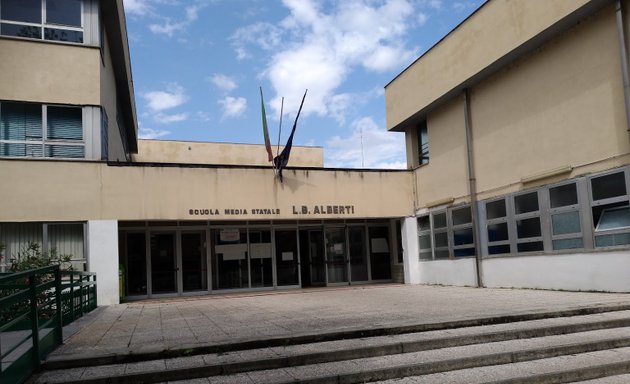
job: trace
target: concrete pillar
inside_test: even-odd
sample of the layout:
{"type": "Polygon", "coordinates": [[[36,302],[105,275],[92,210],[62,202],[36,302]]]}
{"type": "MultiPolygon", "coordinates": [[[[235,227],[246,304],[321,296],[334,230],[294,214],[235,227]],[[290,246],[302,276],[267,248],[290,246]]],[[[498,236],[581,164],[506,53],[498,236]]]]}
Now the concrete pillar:
{"type": "Polygon", "coordinates": [[[420,278],[419,251],[417,221],[416,217],[408,217],[403,220],[402,225],[403,260],[404,268],[404,284],[420,284],[420,278]]]}
{"type": "Polygon", "coordinates": [[[87,222],[87,233],[88,255],[87,263],[88,271],[97,273],[97,305],[104,305],[119,304],[119,283],[118,268],[119,264],[118,245],[118,232],[117,221],[113,220],[93,220],[87,222]]]}

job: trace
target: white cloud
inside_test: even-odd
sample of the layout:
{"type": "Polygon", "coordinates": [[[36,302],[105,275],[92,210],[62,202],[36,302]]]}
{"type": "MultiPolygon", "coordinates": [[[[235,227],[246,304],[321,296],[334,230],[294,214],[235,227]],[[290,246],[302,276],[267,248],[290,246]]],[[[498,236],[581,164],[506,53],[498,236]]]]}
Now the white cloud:
{"type": "Polygon", "coordinates": [[[163,124],[167,124],[184,121],[188,119],[188,113],[184,113],[174,114],[171,115],[162,113],[159,113],[154,116],[154,120],[159,123],[163,124]]]}
{"type": "Polygon", "coordinates": [[[257,22],[257,23],[240,28],[231,36],[230,40],[231,40],[237,54],[237,59],[240,60],[251,57],[250,53],[246,50],[245,46],[248,44],[254,44],[265,50],[269,51],[277,48],[280,44],[283,31],[282,29],[272,24],[263,22],[257,22]]]}
{"type": "Polygon", "coordinates": [[[238,117],[242,115],[246,111],[247,105],[247,100],[242,97],[236,97],[226,96],[226,97],[218,101],[223,110],[223,118],[234,117],[238,117]]]}
{"type": "Polygon", "coordinates": [[[167,84],[167,91],[153,91],[142,94],[142,97],[146,100],[148,108],[153,112],[157,112],[173,108],[181,105],[187,101],[188,99],[184,92],[184,88],[175,83],[167,84]]]}
{"type": "Polygon", "coordinates": [[[427,13],[419,12],[417,17],[417,21],[419,26],[424,26],[428,20],[429,18],[430,17],[426,14],[427,13]]]}
{"type": "Polygon", "coordinates": [[[293,114],[297,111],[304,89],[310,89],[302,112],[306,115],[313,113],[323,116],[329,116],[343,122],[343,108],[339,108],[335,94],[351,72],[357,68],[378,72],[394,69],[411,61],[415,54],[405,47],[405,35],[409,27],[417,23],[411,0],[387,0],[380,2],[368,0],[348,0],[338,3],[329,11],[322,10],[318,0],[282,0],[291,14],[276,26],[255,24],[240,30],[233,38],[239,42],[236,50],[240,58],[247,54],[244,43],[256,44],[259,48],[276,50],[263,73],[270,81],[276,94],[270,103],[278,116],[281,96],[285,96],[285,111],[293,114]],[[261,38],[254,32],[267,31],[273,32],[261,38]],[[280,42],[283,37],[290,38],[289,42],[280,42]]]}
{"type": "Polygon", "coordinates": [[[385,131],[385,127],[379,127],[371,117],[364,117],[353,122],[351,135],[346,137],[335,136],[328,140],[326,148],[326,165],[332,167],[355,168],[406,168],[404,135],[385,131]]]}
{"type": "Polygon", "coordinates": [[[140,139],[156,139],[170,134],[170,131],[164,130],[157,130],[149,128],[141,127],[139,129],[139,135],[138,135],[140,139]]]}
{"type": "Polygon", "coordinates": [[[234,80],[234,79],[228,76],[221,74],[215,74],[208,78],[209,82],[210,81],[218,88],[226,92],[229,92],[237,88],[238,86],[234,80]]]}
{"type": "Polygon", "coordinates": [[[205,4],[196,4],[185,8],[185,15],[184,19],[177,21],[173,21],[168,17],[164,18],[163,22],[160,24],[149,24],[149,30],[154,33],[159,34],[163,34],[172,37],[176,32],[180,32],[184,30],[198,18],[199,11],[205,7],[205,4]]]}
{"type": "Polygon", "coordinates": [[[146,0],[124,0],[124,8],[126,13],[134,15],[143,16],[148,13],[149,13],[151,9],[146,0]]]}

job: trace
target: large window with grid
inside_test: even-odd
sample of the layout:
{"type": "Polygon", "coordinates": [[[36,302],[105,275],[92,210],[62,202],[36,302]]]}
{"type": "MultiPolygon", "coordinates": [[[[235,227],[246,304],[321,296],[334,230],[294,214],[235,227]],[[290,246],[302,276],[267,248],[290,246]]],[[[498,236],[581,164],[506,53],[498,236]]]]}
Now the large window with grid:
{"type": "Polygon", "coordinates": [[[85,149],[83,115],[82,107],[50,105],[16,102],[0,102],[0,157],[37,157],[60,158],[85,158],[85,149]]]}
{"type": "Polygon", "coordinates": [[[8,36],[79,43],[84,43],[84,16],[82,0],[0,0],[0,35],[8,36]]]}
{"type": "Polygon", "coordinates": [[[419,260],[431,260],[448,259],[452,257],[458,257],[475,256],[474,232],[471,207],[469,206],[461,206],[429,213],[418,217],[419,255],[419,260]]]}
{"type": "Polygon", "coordinates": [[[600,176],[590,178],[589,183],[591,199],[591,208],[593,220],[595,240],[595,247],[604,247],[625,245],[630,244],[630,206],[628,190],[628,177],[627,170],[616,172],[600,176]]]}

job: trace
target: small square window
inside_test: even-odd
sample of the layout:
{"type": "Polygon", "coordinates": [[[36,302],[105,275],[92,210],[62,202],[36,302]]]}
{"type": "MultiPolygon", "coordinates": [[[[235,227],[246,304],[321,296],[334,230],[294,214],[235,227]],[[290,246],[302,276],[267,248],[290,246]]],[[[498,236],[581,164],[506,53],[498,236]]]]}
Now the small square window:
{"type": "Polygon", "coordinates": [[[630,206],[625,206],[610,208],[605,208],[601,214],[595,230],[600,231],[606,230],[625,229],[630,228],[630,206]]]}
{"type": "Polygon", "coordinates": [[[422,249],[431,249],[431,237],[428,233],[427,235],[423,235],[419,236],[419,248],[422,249]]]}
{"type": "Polygon", "coordinates": [[[433,220],[434,228],[438,229],[439,228],[445,228],[447,225],[446,217],[446,213],[444,212],[442,213],[436,214],[433,216],[433,220]]]}
{"type": "Polygon", "coordinates": [[[541,233],[540,219],[538,216],[533,218],[521,220],[517,220],[517,235],[519,239],[527,238],[540,237],[541,233]]]}
{"type": "Polygon", "coordinates": [[[448,247],[448,236],[446,232],[442,232],[438,233],[435,233],[434,236],[435,243],[435,247],[448,247]]]}
{"type": "Polygon", "coordinates": [[[506,216],[506,205],[504,199],[486,203],[486,218],[489,220],[498,218],[502,218],[506,216]]]}
{"type": "Polygon", "coordinates": [[[42,19],[41,14],[41,0],[0,0],[0,18],[9,21],[27,22],[34,23],[41,23],[42,19]]]}
{"type": "Polygon", "coordinates": [[[464,229],[454,230],[453,233],[454,246],[466,245],[474,243],[473,230],[472,228],[466,228],[464,229]]]}
{"type": "Polygon", "coordinates": [[[627,194],[625,182],[625,175],[623,171],[618,173],[612,174],[591,179],[592,195],[594,201],[621,196],[625,196],[627,194]]]}
{"type": "Polygon", "coordinates": [[[544,247],[542,241],[538,242],[521,243],[517,244],[517,250],[519,253],[524,252],[528,252],[543,251],[544,247]]]}
{"type": "Polygon", "coordinates": [[[472,216],[471,207],[463,207],[465,208],[453,209],[452,212],[452,222],[453,226],[468,224],[472,223],[472,216]]]}
{"type": "Polygon", "coordinates": [[[549,189],[550,200],[550,204],[551,208],[555,208],[574,205],[578,204],[577,188],[575,184],[568,184],[566,185],[560,186],[549,189]]]}
{"type": "Polygon", "coordinates": [[[561,213],[552,215],[552,229],[554,235],[559,235],[575,233],[581,233],[580,216],[578,211],[573,211],[571,212],[561,213]]]}
{"type": "Polygon", "coordinates": [[[46,0],[46,13],[47,23],[55,24],[78,27],[81,27],[81,0],[46,0]]]}
{"type": "Polygon", "coordinates": [[[539,210],[538,200],[538,196],[537,192],[528,193],[523,195],[516,196],[514,197],[515,209],[515,213],[519,214],[531,212],[535,212],[539,210]]]}
{"type": "Polygon", "coordinates": [[[509,239],[508,231],[508,227],[507,223],[499,223],[495,224],[488,224],[488,241],[490,242],[505,241],[509,239]]]}
{"type": "Polygon", "coordinates": [[[421,231],[426,231],[430,230],[430,220],[429,216],[420,216],[422,217],[418,217],[418,230],[421,231]]]}

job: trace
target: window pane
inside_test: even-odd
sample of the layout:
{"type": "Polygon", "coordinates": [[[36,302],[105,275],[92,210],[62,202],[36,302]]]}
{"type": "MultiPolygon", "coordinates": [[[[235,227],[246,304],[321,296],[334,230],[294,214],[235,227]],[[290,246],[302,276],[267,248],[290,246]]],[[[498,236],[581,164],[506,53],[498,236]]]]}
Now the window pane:
{"type": "Polygon", "coordinates": [[[444,212],[445,213],[436,214],[433,216],[433,220],[434,228],[445,228],[447,225],[446,217],[446,213],[444,212]]]}
{"type": "Polygon", "coordinates": [[[605,235],[595,237],[595,247],[600,247],[622,245],[630,244],[630,233],[623,233],[619,234],[605,235]]]}
{"type": "Polygon", "coordinates": [[[11,143],[0,143],[0,156],[25,157],[42,157],[42,144],[33,144],[11,143]]]}
{"type": "Polygon", "coordinates": [[[505,245],[488,246],[488,252],[490,255],[497,254],[503,254],[510,253],[510,245],[507,244],[505,245]]]}
{"type": "Polygon", "coordinates": [[[580,222],[580,216],[578,210],[573,212],[569,212],[558,214],[552,215],[552,229],[554,235],[558,235],[574,233],[580,233],[581,229],[580,222]]]}
{"type": "Polygon", "coordinates": [[[507,223],[500,223],[496,224],[492,224],[488,225],[488,242],[504,241],[509,239],[507,223]]]}
{"type": "Polygon", "coordinates": [[[550,204],[551,208],[555,208],[560,207],[574,205],[578,203],[577,191],[576,184],[569,184],[549,189],[550,200],[550,204]]]}
{"type": "Polygon", "coordinates": [[[41,39],[41,27],[33,26],[2,23],[0,26],[0,34],[6,36],[22,37],[27,38],[32,38],[41,39]]]}
{"type": "Polygon", "coordinates": [[[430,251],[426,252],[420,252],[419,255],[419,259],[422,260],[432,260],[432,252],[430,251]]]}
{"type": "Polygon", "coordinates": [[[465,229],[453,230],[454,245],[457,246],[461,245],[472,244],[474,243],[473,234],[473,229],[471,228],[467,228],[465,229]]]}
{"type": "Polygon", "coordinates": [[[6,102],[0,104],[0,140],[17,140],[21,141],[38,140],[42,140],[42,110],[41,105],[24,103],[16,103],[6,102]]]}
{"type": "Polygon", "coordinates": [[[67,158],[84,158],[84,146],[56,145],[46,145],[46,157],[67,158]]]}
{"type": "Polygon", "coordinates": [[[81,27],[81,0],[46,0],[46,13],[47,23],[59,24],[72,26],[81,27]]]}
{"type": "Polygon", "coordinates": [[[0,18],[7,20],[37,23],[41,23],[41,0],[0,0],[0,18]]]}
{"type": "Polygon", "coordinates": [[[427,235],[421,235],[419,238],[419,245],[420,249],[431,249],[431,237],[428,233],[427,235]]]}
{"type": "Polygon", "coordinates": [[[526,252],[543,251],[544,247],[543,246],[543,242],[532,242],[530,243],[521,243],[517,244],[517,250],[519,253],[522,252],[526,252]]]}
{"type": "Polygon", "coordinates": [[[419,231],[425,231],[430,230],[430,223],[429,216],[423,216],[418,218],[418,226],[419,231]]]}
{"type": "Polygon", "coordinates": [[[599,221],[596,227],[596,231],[616,229],[630,228],[630,206],[622,206],[624,207],[608,208],[604,209],[601,214],[599,221]]]}
{"type": "Polygon", "coordinates": [[[506,207],[505,200],[498,200],[492,202],[486,203],[486,218],[490,220],[490,219],[501,218],[506,216],[506,207]]]}
{"type": "Polygon", "coordinates": [[[435,243],[435,247],[447,247],[448,245],[448,237],[446,232],[441,232],[443,233],[437,233],[434,235],[435,243]]]}
{"type": "Polygon", "coordinates": [[[419,164],[427,164],[429,161],[429,149],[428,132],[426,120],[419,125],[417,134],[418,136],[418,146],[419,164]]]}
{"type": "Polygon", "coordinates": [[[623,172],[613,174],[591,179],[592,195],[594,201],[609,198],[626,195],[625,176],[623,172]]]}
{"type": "Polygon", "coordinates": [[[471,207],[466,207],[458,209],[452,211],[452,216],[453,226],[457,225],[468,224],[472,222],[472,216],[471,207]]]}
{"type": "Polygon", "coordinates": [[[569,239],[553,240],[553,249],[555,250],[570,249],[574,249],[583,248],[583,240],[580,238],[576,238],[572,239],[569,239]]]}
{"type": "Polygon", "coordinates": [[[454,256],[456,257],[460,257],[475,256],[475,248],[463,248],[465,249],[460,249],[454,250],[454,256]]]}
{"type": "Polygon", "coordinates": [[[438,259],[448,259],[449,257],[449,251],[447,250],[436,250],[435,253],[435,258],[438,259]]]}
{"type": "Polygon", "coordinates": [[[532,218],[523,220],[517,220],[517,235],[519,239],[526,238],[537,237],[541,236],[540,218],[536,217],[532,218]]]}
{"type": "Polygon", "coordinates": [[[49,106],[47,109],[47,139],[81,140],[83,139],[82,108],[67,107],[57,107],[49,106]]]}
{"type": "Polygon", "coordinates": [[[45,28],[44,33],[44,40],[62,41],[79,43],[83,43],[83,32],[70,30],[59,29],[45,28]]]}
{"type": "Polygon", "coordinates": [[[539,208],[538,203],[538,197],[537,192],[530,193],[514,197],[515,207],[515,213],[519,214],[538,211],[539,208]]]}

